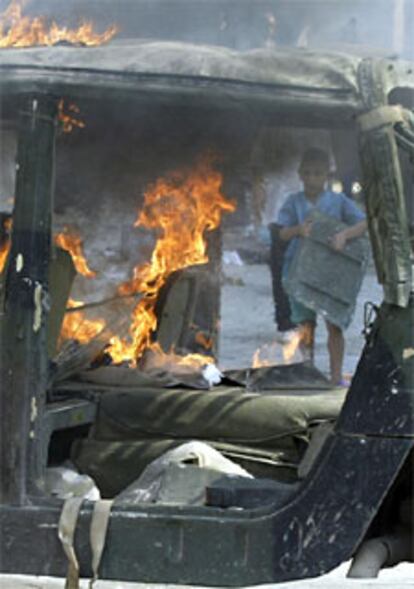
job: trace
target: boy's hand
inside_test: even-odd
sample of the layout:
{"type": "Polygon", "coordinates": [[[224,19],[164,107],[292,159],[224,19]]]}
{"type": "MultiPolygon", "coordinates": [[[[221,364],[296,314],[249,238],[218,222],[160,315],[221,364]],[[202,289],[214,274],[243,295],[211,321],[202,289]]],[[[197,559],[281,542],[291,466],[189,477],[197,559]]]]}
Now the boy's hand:
{"type": "Polygon", "coordinates": [[[331,237],[330,241],[331,245],[334,250],[339,251],[343,250],[346,244],[347,240],[347,235],[345,230],[337,233],[331,237]]]}
{"type": "Polygon", "coordinates": [[[310,219],[306,219],[303,224],[302,223],[299,227],[299,236],[304,237],[309,237],[311,232],[312,226],[312,220],[310,219]]]}

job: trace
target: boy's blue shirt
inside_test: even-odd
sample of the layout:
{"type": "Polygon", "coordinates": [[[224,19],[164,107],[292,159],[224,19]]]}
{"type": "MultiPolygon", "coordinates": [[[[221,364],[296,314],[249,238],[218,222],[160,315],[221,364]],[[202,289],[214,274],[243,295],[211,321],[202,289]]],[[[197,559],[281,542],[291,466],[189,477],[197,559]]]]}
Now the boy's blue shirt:
{"type": "MultiPolygon", "coordinates": [[[[352,200],[342,193],[335,193],[329,190],[325,190],[319,196],[315,203],[313,203],[307,199],[303,191],[289,195],[279,212],[277,223],[285,227],[291,227],[303,223],[311,212],[316,209],[322,213],[343,222],[348,225],[353,225],[365,219],[365,215],[352,200]]],[[[298,247],[300,238],[294,237],[290,242],[285,252],[283,270],[285,273],[298,247]]]]}

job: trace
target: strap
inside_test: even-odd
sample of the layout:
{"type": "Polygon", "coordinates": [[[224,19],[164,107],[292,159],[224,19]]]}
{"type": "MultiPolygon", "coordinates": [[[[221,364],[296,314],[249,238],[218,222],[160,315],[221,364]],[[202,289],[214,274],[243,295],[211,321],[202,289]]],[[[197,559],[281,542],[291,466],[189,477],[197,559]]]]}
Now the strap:
{"type": "Polygon", "coordinates": [[[107,532],[113,500],[100,500],[95,502],[90,529],[90,541],[92,552],[92,566],[93,576],[89,585],[89,589],[92,589],[95,582],[98,578],[98,572],[105,544],[107,532]]]}
{"type": "Polygon", "coordinates": [[[65,585],[65,589],[79,589],[79,566],[74,547],[74,538],[78,516],[83,502],[83,497],[71,497],[64,502],[58,526],[58,535],[69,562],[65,585]]]}
{"type": "Polygon", "coordinates": [[[358,117],[359,123],[362,131],[371,131],[386,126],[392,126],[398,123],[403,123],[406,119],[406,115],[403,108],[399,105],[394,105],[392,106],[382,106],[374,109],[358,117]]]}

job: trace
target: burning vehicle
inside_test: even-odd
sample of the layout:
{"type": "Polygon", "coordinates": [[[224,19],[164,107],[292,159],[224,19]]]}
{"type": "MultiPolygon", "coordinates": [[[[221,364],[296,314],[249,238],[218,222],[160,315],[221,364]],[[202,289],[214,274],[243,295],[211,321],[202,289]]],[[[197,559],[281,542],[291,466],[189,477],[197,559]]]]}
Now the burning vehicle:
{"type": "MultiPolygon", "coordinates": [[[[54,31],[45,36],[26,22],[36,39],[23,44],[21,30],[0,28],[3,48],[0,53],[1,125],[5,144],[16,145],[14,206],[2,212],[0,240],[1,445],[0,462],[1,573],[66,576],[75,587],[79,576],[130,581],[231,586],[278,582],[321,575],[356,554],[352,575],[365,574],[372,557],[378,560],[376,568],[413,558],[412,472],[414,437],[414,328],[412,217],[414,130],[413,112],[414,69],[408,62],[335,53],[268,48],[244,52],[180,42],[110,40],[117,27],[98,34],[89,29],[78,37],[54,31]],[[246,193],[236,181],[249,168],[263,130],[301,134],[331,133],[357,143],[364,188],[369,232],[378,279],[384,290],[384,303],[365,324],[366,344],[348,391],[332,390],[327,380],[307,363],[220,372],[216,367],[220,321],[222,224],[246,207],[246,193]],[[52,477],[64,486],[68,459],[81,475],[75,485],[59,491],[52,477]]],[[[337,160],[348,161],[348,143],[341,140],[337,160]]]]}

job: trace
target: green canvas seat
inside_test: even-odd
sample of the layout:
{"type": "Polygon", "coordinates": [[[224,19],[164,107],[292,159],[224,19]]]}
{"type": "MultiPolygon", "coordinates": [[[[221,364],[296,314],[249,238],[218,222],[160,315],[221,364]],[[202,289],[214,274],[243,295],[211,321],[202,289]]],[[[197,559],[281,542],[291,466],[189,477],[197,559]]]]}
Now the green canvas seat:
{"type": "Polygon", "coordinates": [[[108,392],[103,394],[100,400],[97,417],[89,438],[77,441],[73,447],[72,458],[78,469],[94,478],[104,496],[114,496],[134,480],[150,462],[168,450],[188,440],[201,440],[209,443],[228,457],[241,464],[255,476],[265,476],[287,481],[295,481],[297,466],[309,440],[312,427],[322,422],[334,421],[340,412],[345,396],[344,390],[291,392],[285,391],[264,395],[249,393],[240,388],[219,387],[209,392],[179,389],[144,389],[131,392],[108,392]]]}

